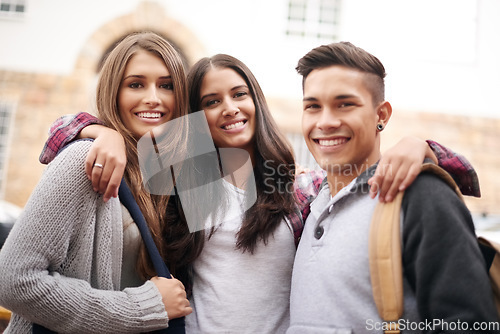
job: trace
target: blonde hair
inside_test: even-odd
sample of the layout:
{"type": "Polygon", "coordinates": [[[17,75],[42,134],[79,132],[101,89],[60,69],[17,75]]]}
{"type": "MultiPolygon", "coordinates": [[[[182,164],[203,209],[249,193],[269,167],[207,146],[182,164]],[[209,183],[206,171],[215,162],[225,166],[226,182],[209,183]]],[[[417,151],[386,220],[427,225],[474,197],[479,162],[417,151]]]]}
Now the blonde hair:
{"type": "MultiPolygon", "coordinates": [[[[165,259],[165,241],[163,237],[165,232],[166,210],[170,195],[153,195],[146,191],[140,169],[137,147],[137,140],[131,132],[125,126],[120,115],[118,103],[118,94],[126,66],[132,57],[140,50],[144,50],[162,59],[171,75],[175,100],[175,107],[173,111],[173,119],[186,115],[188,111],[188,103],[186,79],[186,75],[182,58],[172,45],[162,37],[152,31],[128,34],[108,55],[101,70],[96,93],[96,104],[98,116],[107,126],[119,132],[125,140],[127,159],[127,164],[124,177],[132,192],[148,224],[159,250],[165,259]]],[[[137,264],[138,273],[145,279],[156,275],[144,246],[142,246],[137,264]]],[[[182,131],[171,134],[172,141],[168,144],[182,152],[186,144],[182,131]]]]}

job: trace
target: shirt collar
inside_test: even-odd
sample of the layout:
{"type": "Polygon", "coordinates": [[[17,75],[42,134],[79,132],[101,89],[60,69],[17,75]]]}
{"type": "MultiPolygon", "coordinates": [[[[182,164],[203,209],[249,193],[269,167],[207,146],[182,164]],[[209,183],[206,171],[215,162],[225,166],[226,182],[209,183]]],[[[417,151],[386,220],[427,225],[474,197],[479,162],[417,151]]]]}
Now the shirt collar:
{"type": "MultiPolygon", "coordinates": [[[[368,181],[375,173],[375,171],[378,165],[378,161],[373,165],[371,166],[361,174],[357,177],[354,185],[351,189],[351,192],[355,192],[357,190],[368,186],[368,181]]],[[[325,177],[320,187],[320,190],[324,188],[324,187],[328,185],[328,182],[327,177],[325,177]]]]}
{"type": "Polygon", "coordinates": [[[375,173],[375,171],[378,165],[378,161],[373,165],[371,166],[356,178],[356,180],[355,184],[351,190],[351,192],[355,192],[358,189],[362,188],[369,187],[368,182],[368,181],[375,173]]]}

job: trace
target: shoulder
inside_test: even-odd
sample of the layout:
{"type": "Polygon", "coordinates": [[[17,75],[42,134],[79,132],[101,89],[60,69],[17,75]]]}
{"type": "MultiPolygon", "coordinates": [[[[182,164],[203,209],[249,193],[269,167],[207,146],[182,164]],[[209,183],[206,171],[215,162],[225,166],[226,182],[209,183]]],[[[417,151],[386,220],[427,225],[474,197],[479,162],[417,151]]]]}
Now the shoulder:
{"type": "Polygon", "coordinates": [[[89,151],[93,141],[89,140],[78,140],[64,147],[54,159],[51,163],[48,164],[48,170],[53,169],[59,170],[62,169],[73,169],[75,168],[79,170],[84,171],[84,165],[86,157],[89,151]]]}
{"type": "Polygon", "coordinates": [[[93,140],[85,139],[80,139],[82,140],[77,140],[63,147],[59,152],[54,161],[59,160],[75,159],[84,160],[93,143],[93,140]]]}
{"type": "Polygon", "coordinates": [[[80,140],[72,143],[66,147],[58,154],[52,162],[48,164],[41,178],[37,188],[43,187],[44,190],[56,192],[50,194],[56,195],[57,190],[71,189],[75,192],[87,191],[92,190],[92,186],[85,173],[85,160],[93,141],[84,140],[80,140]]]}
{"type": "Polygon", "coordinates": [[[421,173],[410,187],[406,191],[403,200],[402,207],[404,220],[404,228],[405,234],[411,231],[422,233],[432,231],[438,236],[442,233],[446,233],[446,235],[454,235],[463,230],[474,231],[472,218],[468,209],[463,201],[449,184],[440,177],[432,173],[421,173]]]}
{"type": "Polygon", "coordinates": [[[410,187],[406,191],[403,201],[404,204],[413,205],[429,205],[432,207],[447,203],[457,205],[463,202],[452,187],[442,178],[433,173],[427,172],[421,172],[410,187]]]}

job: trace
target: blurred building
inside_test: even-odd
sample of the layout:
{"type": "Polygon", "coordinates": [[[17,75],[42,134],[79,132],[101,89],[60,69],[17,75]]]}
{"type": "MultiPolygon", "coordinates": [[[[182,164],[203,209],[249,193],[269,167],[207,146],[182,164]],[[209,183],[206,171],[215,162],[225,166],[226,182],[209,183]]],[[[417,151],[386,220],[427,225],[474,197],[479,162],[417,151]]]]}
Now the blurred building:
{"type": "Polygon", "coordinates": [[[347,39],[378,56],[387,68],[387,99],[393,103],[394,111],[393,117],[383,137],[384,149],[404,135],[414,135],[424,139],[432,138],[466,156],[478,171],[483,195],[481,199],[466,198],[469,208],[476,214],[491,215],[500,214],[500,181],[497,176],[500,163],[500,105],[496,100],[500,87],[500,42],[496,34],[499,28],[500,2],[493,0],[216,0],[155,1],[123,0],[118,1],[0,0],[0,199],[24,206],[44,167],[37,161],[50,125],[60,115],[86,111],[93,112],[92,97],[99,65],[110,48],[125,35],[133,31],[152,30],[160,34],[177,46],[189,66],[201,57],[221,53],[228,53],[244,61],[252,70],[261,84],[276,119],[293,143],[301,164],[308,165],[311,161],[300,135],[301,99],[301,81],[294,69],[298,59],[315,46],[347,39]]]}

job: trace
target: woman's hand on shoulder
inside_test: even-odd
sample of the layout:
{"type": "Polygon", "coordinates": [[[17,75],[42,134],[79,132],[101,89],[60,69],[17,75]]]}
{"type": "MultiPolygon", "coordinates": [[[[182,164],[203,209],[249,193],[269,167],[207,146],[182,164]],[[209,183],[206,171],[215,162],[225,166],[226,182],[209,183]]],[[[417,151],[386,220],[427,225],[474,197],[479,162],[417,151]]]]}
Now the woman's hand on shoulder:
{"type": "Polygon", "coordinates": [[[373,199],[379,191],[379,200],[382,202],[391,202],[395,197],[397,192],[405,190],[416,178],[420,172],[423,161],[426,157],[433,158],[434,161],[438,161],[426,141],[415,137],[403,137],[395,146],[384,152],[380,160],[375,173],[368,182],[370,186],[370,195],[373,199]]]}
{"type": "MultiPolygon", "coordinates": [[[[88,177],[92,182],[93,190],[103,195],[104,202],[108,201],[112,197],[117,197],[120,183],[124,173],[125,167],[127,162],[125,145],[123,137],[115,130],[99,125],[92,125],[83,130],[93,131],[86,137],[95,138],[94,142],[87,156],[85,164],[85,171],[88,177]]],[[[84,136],[82,130],[82,138],[84,136]]]]}

